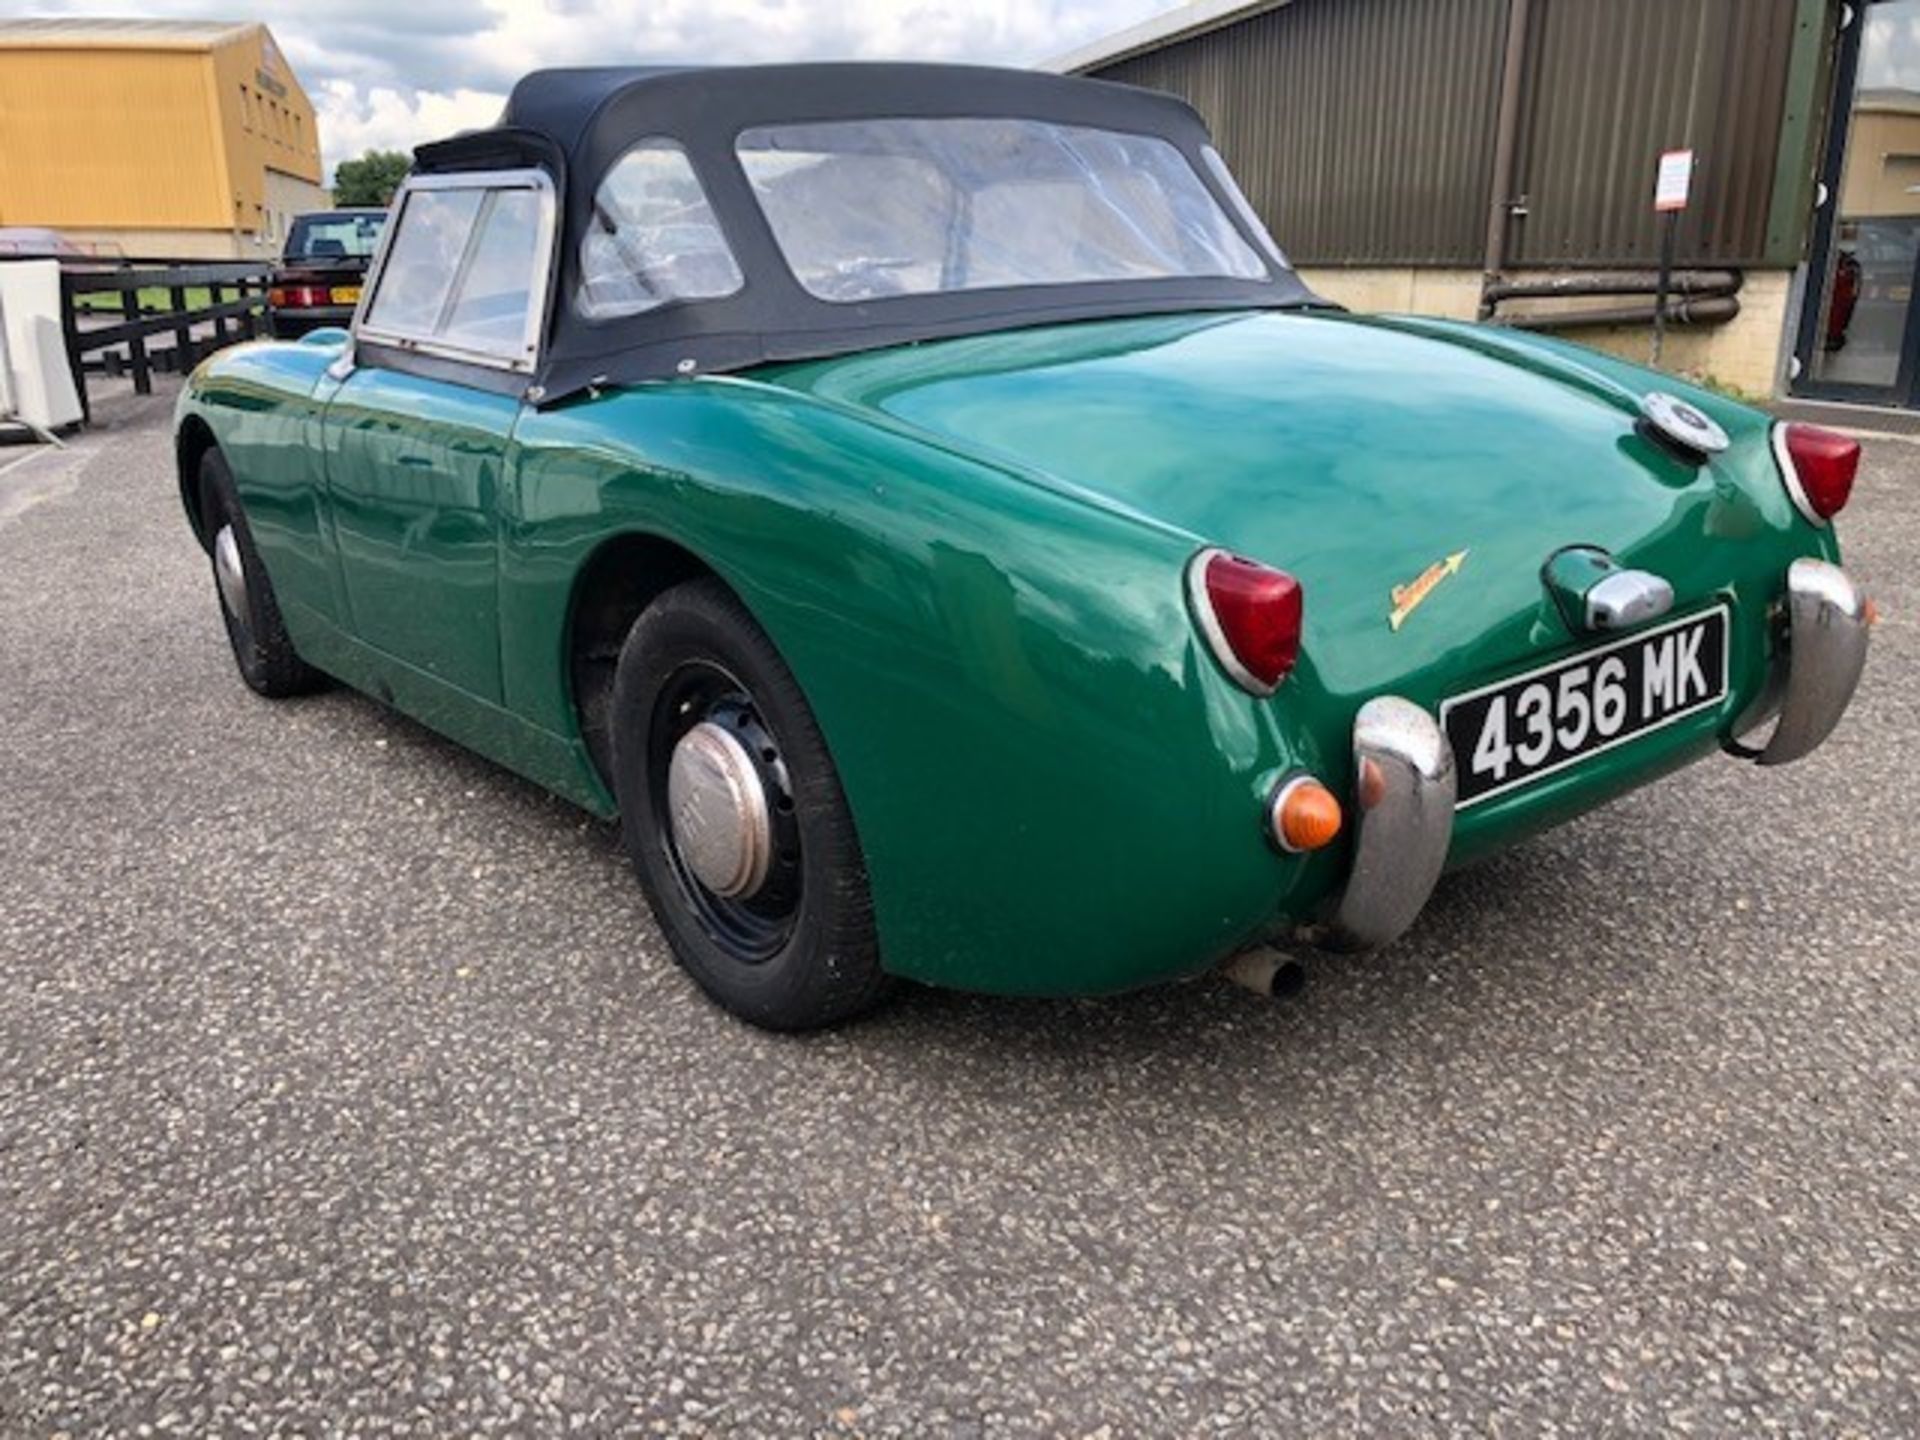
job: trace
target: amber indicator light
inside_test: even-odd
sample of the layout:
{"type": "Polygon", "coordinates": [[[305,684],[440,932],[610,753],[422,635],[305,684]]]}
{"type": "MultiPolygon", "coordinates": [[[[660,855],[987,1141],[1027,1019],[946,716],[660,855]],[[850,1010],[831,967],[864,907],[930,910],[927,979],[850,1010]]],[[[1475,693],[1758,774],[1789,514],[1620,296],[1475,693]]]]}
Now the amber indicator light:
{"type": "Polygon", "coordinates": [[[1337,837],[1343,825],[1342,806],[1332,792],[1317,780],[1301,777],[1285,783],[1276,800],[1273,819],[1275,838],[1282,848],[1294,852],[1306,852],[1323,848],[1337,837]]]}

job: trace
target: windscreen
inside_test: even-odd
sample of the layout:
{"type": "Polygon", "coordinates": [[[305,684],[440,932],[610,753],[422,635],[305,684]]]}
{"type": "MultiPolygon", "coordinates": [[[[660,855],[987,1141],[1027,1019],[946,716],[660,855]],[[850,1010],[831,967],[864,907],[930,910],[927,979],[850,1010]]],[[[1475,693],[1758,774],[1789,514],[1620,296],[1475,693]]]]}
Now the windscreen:
{"type": "Polygon", "coordinates": [[[291,260],[370,259],[378,245],[379,238],[386,221],[386,214],[316,214],[296,217],[290,229],[284,255],[291,260]]]}
{"type": "Polygon", "coordinates": [[[778,243],[801,286],[820,299],[848,302],[986,288],[1207,277],[1260,280],[1271,274],[1178,147],[1161,137],[1017,118],[895,118],[756,127],[741,132],[736,152],[778,243]]]}

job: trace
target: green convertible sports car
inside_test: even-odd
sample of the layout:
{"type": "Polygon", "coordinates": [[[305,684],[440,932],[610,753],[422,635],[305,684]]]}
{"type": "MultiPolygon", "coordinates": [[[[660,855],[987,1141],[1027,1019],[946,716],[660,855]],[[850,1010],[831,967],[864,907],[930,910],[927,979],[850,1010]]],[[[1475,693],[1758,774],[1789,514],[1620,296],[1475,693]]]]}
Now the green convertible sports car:
{"type": "Polygon", "coordinates": [[[336,676],[602,816],[619,816],[637,874],[680,962],[722,1004],[758,1024],[795,1029],[845,1018],[881,996],[889,976],[1007,993],[1096,993],[1189,974],[1264,944],[1383,945],[1415,921],[1441,871],[1720,750],[1775,765],[1815,749],[1840,719],[1862,670],[1872,609],[1839,566],[1830,520],[1849,498],[1859,447],[1573,346],[1494,327],[1346,314],[1308,291],[1261,225],[1190,108],[1169,97],[1084,80],[961,66],[834,66],[538,72],[516,87],[500,124],[419,150],[350,327],[223,351],[197,370],[178,407],[178,476],[243,679],[276,698],[336,676]]]}

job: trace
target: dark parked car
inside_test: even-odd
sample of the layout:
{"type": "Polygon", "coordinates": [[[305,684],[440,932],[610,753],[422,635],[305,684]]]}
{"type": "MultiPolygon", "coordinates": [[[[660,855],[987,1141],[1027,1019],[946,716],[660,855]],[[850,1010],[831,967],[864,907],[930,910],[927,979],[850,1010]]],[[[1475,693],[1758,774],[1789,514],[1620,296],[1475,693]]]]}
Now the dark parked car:
{"type": "Polygon", "coordinates": [[[269,318],[273,335],[284,338],[297,337],[322,326],[349,324],[359,299],[365,274],[386,222],[387,212],[382,209],[344,209],[295,216],[281,263],[273,275],[269,296],[269,318]]]}

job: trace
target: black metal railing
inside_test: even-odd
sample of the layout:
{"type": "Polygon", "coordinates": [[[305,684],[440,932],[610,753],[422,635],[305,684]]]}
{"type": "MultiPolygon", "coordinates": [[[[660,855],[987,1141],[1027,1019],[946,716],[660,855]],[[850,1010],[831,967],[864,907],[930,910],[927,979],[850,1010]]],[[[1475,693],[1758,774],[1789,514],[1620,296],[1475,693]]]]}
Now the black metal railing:
{"type": "Polygon", "coordinates": [[[189,372],[202,356],[226,345],[264,333],[267,290],[272,267],[269,261],[125,260],[111,263],[72,259],[61,264],[62,322],[69,363],[85,419],[91,420],[87,375],[131,373],[136,393],[150,395],[153,370],[189,372]],[[89,297],[108,297],[105,304],[89,297]]]}

